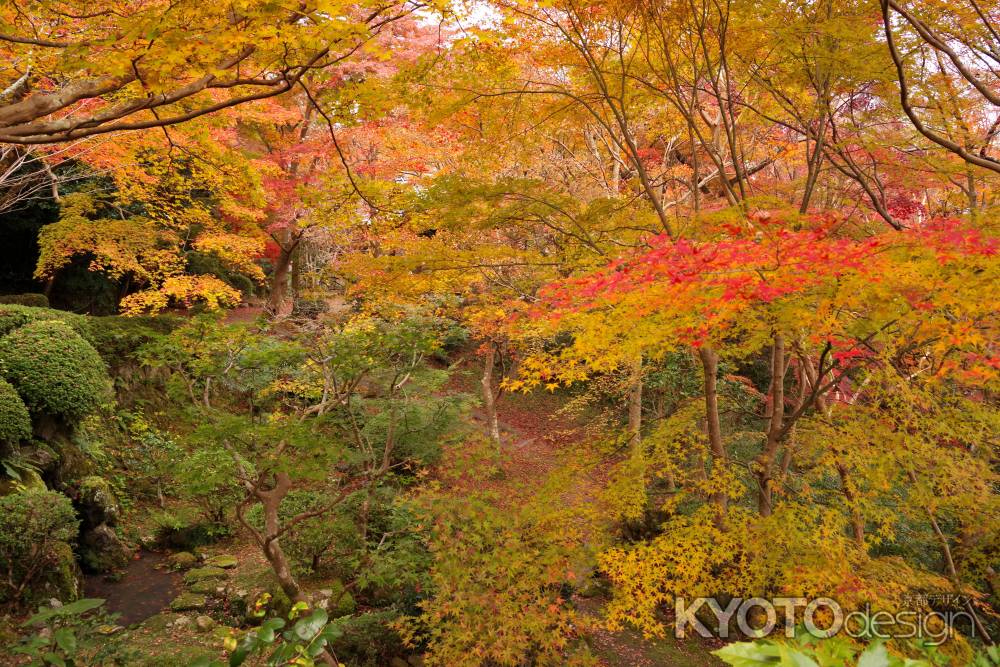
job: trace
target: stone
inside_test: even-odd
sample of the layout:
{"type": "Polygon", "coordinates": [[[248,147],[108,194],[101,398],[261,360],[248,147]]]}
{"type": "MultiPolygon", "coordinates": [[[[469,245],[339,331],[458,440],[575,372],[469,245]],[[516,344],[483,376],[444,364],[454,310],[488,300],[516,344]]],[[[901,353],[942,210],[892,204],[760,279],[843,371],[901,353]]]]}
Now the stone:
{"type": "Polygon", "coordinates": [[[205,561],[205,565],[225,569],[235,568],[238,564],[237,558],[231,555],[221,554],[209,558],[205,561]]]}
{"type": "Polygon", "coordinates": [[[180,595],[173,600],[170,605],[170,610],[178,612],[182,611],[201,610],[206,608],[208,602],[205,595],[187,592],[180,595]]]}
{"type": "Polygon", "coordinates": [[[192,622],[189,616],[180,616],[173,622],[172,626],[176,629],[180,630],[190,626],[192,622]]]}
{"type": "Polygon", "coordinates": [[[407,661],[402,658],[397,656],[392,658],[390,662],[390,667],[410,667],[407,661]]]}
{"type": "Polygon", "coordinates": [[[194,593],[213,595],[221,593],[225,591],[225,587],[221,585],[217,579],[204,579],[195,582],[189,586],[189,590],[194,593]]]}
{"type": "Polygon", "coordinates": [[[120,508],[115,493],[107,480],[97,475],[91,475],[82,479],[79,485],[79,491],[77,500],[84,525],[95,526],[102,524],[115,526],[120,516],[120,508]]]}
{"type": "Polygon", "coordinates": [[[325,589],[319,593],[329,593],[323,597],[329,598],[325,606],[329,614],[332,618],[336,618],[352,614],[356,609],[356,603],[352,595],[343,585],[340,581],[334,581],[330,589],[325,589]]]}
{"type": "Polygon", "coordinates": [[[5,476],[0,479],[0,496],[4,496],[19,492],[30,491],[41,491],[47,488],[43,480],[37,471],[31,468],[23,468],[18,471],[21,480],[15,480],[5,476]]]}
{"type": "Polygon", "coordinates": [[[223,625],[218,625],[210,631],[210,636],[215,640],[219,642],[224,642],[232,636],[234,636],[234,629],[223,625]]]}
{"type": "Polygon", "coordinates": [[[424,661],[423,656],[415,654],[408,657],[407,661],[411,667],[424,667],[425,662],[424,661]]]}
{"type": "Polygon", "coordinates": [[[167,559],[168,563],[173,570],[185,570],[194,567],[198,562],[198,558],[190,552],[184,551],[180,551],[169,555],[167,559]]]}
{"type": "Polygon", "coordinates": [[[196,617],[195,622],[196,629],[200,632],[207,632],[213,629],[216,625],[215,620],[206,615],[200,615],[196,617]]]}
{"type": "Polygon", "coordinates": [[[187,572],[184,577],[184,581],[189,585],[201,580],[212,579],[224,579],[227,575],[226,571],[221,568],[208,566],[192,569],[187,572]]]}
{"type": "Polygon", "coordinates": [[[105,523],[92,527],[81,532],[80,543],[80,555],[81,561],[87,570],[98,573],[107,573],[127,565],[131,558],[131,552],[122,542],[113,528],[105,523]]]}

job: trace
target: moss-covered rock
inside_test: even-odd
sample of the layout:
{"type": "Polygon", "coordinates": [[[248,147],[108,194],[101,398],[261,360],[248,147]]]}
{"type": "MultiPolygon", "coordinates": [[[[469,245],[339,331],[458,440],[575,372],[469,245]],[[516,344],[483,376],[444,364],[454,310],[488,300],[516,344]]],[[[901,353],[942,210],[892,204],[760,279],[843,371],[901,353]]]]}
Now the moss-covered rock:
{"type": "Polygon", "coordinates": [[[100,476],[92,475],[82,479],[79,484],[77,502],[82,519],[86,525],[93,526],[104,524],[112,526],[116,525],[120,515],[120,509],[116,494],[107,480],[100,476]]]}
{"type": "Polygon", "coordinates": [[[192,569],[185,574],[184,579],[185,583],[190,585],[202,580],[211,580],[224,579],[227,575],[226,571],[221,568],[215,567],[203,567],[192,569]]]}
{"type": "Polygon", "coordinates": [[[78,594],[78,571],[71,544],[77,535],[78,523],[71,502],[67,497],[54,491],[39,490],[11,494],[0,498],[0,563],[4,564],[5,578],[14,586],[0,586],[0,603],[11,602],[24,608],[30,608],[39,601],[54,598],[64,601],[74,600],[78,594]],[[10,599],[13,591],[22,589],[16,600],[10,599]]]}
{"type": "Polygon", "coordinates": [[[320,592],[326,601],[325,606],[331,617],[335,618],[352,614],[356,611],[356,602],[352,595],[339,580],[335,580],[329,584],[320,592]]]}
{"type": "Polygon", "coordinates": [[[0,443],[16,443],[31,437],[31,423],[28,409],[14,387],[4,379],[0,378],[0,443]]]}
{"type": "Polygon", "coordinates": [[[204,565],[226,569],[235,568],[238,564],[238,560],[233,555],[221,554],[207,558],[204,565]]]}
{"type": "Polygon", "coordinates": [[[101,524],[93,528],[90,528],[82,532],[80,539],[80,559],[85,568],[91,572],[100,573],[107,573],[124,567],[129,562],[131,555],[130,550],[122,543],[114,529],[106,524],[101,524]]]}
{"type": "Polygon", "coordinates": [[[29,468],[22,468],[17,471],[19,478],[15,479],[8,477],[0,477],[0,496],[5,496],[14,493],[36,491],[45,491],[47,487],[40,475],[36,470],[29,468]]]}
{"type": "Polygon", "coordinates": [[[198,562],[198,558],[193,553],[186,551],[181,551],[169,555],[167,561],[171,569],[178,570],[186,570],[195,566],[198,562]]]}
{"type": "Polygon", "coordinates": [[[225,588],[221,580],[217,579],[202,579],[204,580],[196,581],[189,585],[189,592],[214,596],[218,594],[221,588],[224,593],[225,588]]]}
{"type": "Polygon", "coordinates": [[[203,633],[208,632],[215,628],[216,624],[215,620],[206,615],[199,615],[195,620],[195,627],[197,631],[203,633]]]}
{"type": "Polygon", "coordinates": [[[0,374],[15,387],[31,413],[59,417],[69,422],[75,422],[95,409],[110,396],[110,383],[104,363],[94,348],[68,325],[56,320],[31,322],[0,339],[0,374]]]}
{"type": "Polygon", "coordinates": [[[199,611],[205,609],[208,604],[208,600],[205,595],[188,592],[184,592],[173,600],[170,605],[170,609],[175,612],[190,611],[199,611]]]}

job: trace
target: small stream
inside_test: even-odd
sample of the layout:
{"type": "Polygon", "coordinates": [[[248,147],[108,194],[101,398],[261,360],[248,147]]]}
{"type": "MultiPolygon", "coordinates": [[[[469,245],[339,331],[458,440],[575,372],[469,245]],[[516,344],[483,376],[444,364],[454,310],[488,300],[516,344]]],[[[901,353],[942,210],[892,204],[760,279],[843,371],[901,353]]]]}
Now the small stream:
{"type": "Polygon", "coordinates": [[[106,600],[105,608],[108,612],[119,614],[118,624],[128,626],[140,622],[168,608],[171,602],[181,591],[182,576],[178,573],[155,568],[166,561],[165,555],[143,550],[139,554],[139,558],[132,560],[127,567],[121,579],[117,581],[107,581],[103,575],[85,575],[83,584],[84,596],[91,598],[101,598],[106,600]]]}

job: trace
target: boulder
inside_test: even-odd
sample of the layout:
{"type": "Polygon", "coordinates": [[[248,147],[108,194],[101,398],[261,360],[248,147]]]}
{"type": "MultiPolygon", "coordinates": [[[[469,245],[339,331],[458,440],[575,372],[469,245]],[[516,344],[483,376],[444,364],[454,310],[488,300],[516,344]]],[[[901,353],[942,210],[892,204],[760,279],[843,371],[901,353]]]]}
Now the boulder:
{"type": "Polygon", "coordinates": [[[196,581],[189,585],[189,590],[194,593],[212,595],[214,595],[225,591],[225,588],[218,579],[213,579],[209,578],[196,581]]]}
{"type": "Polygon", "coordinates": [[[120,516],[120,508],[115,494],[108,481],[99,476],[92,475],[82,479],[79,485],[78,502],[80,516],[86,526],[95,526],[104,524],[115,526],[120,516]]]}
{"type": "Polygon", "coordinates": [[[19,481],[6,477],[0,478],[0,496],[3,496],[19,492],[41,490],[45,490],[46,486],[39,473],[35,470],[31,468],[24,468],[17,470],[20,477],[19,481]]]}
{"type": "Polygon", "coordinates": [[[106,573],[125,566],[131,559],[131,551],[122,543],[114,529],[107,524],[102,523],[95,527],[82,530],[80,538],[80,556],[82,564],[90,571],[98,573],[106,573]]]}
{"type": "Polygon", "coordinates": [[[185,570],[194,567],[198,562],[198,558],[190,552],[184,551],[169,554],[167,561],[172,570],[185,570]]]}
{"type": "Polygon", "coordinates": [[[189,570],[184,577],[184,582],[190,585],[196,582],[208,579],[225,579],[227,575],[226,571],[218,567],[207,566],[189,570]]]}
{"type": "Polygon", "coordinates": [[[320,591],[327,599],[325,607],[331,617],[336,618],[349,615],[355,612],[356,608],[356,603],[350,592],[346,590],[342,582],[335,580],[327,589],[320,591]]]}
{"type": "Polygon", "coordinates": [[[206,615],[200,615],[196,617],[195,622],[196,629],[200,632],[208,632],[216,626],[215,620],[206,615]]]}
{"type": "Polygon", "coordinates": [[[205,564],[207,566],[216,567],[224,569],[229,569],[234,568],[239,564],[235,556],[224,554],[220,554],[206,559],[205,564]]]}
{"type": "MultiPolygon", "coordinates": [[[[170,609],[175,612],[188,611],[199,611],[207,607],[208,601],[205,595],[186,592],[180,595],[173,600],[170,605],[170,609]]],[[[175,622],[175,626],[179,623],[180,619],[175,622]]]]}

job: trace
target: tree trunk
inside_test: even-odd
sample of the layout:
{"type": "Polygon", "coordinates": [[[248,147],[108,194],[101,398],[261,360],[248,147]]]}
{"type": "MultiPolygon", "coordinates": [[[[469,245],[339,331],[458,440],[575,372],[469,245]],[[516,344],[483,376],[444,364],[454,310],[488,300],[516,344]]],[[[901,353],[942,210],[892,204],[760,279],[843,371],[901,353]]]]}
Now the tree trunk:
{"type": "MultiPolygon", "coordinates": [[[[728,458],[722,437],[718,406],[717,387],[718,355],[710,348],[703,346],[697,349],[704,373],[704,393],[706,409],[706,429],[713,460],[713,472],[721,472],[726,470],[728,466],[728,458]]],[[[719,528],[724,530],[728,504],[728,496],[724,491],[720,490],[712,493],[711,501],[716,508],[715,524],[719,528]]]]}
{"type": "Polygon", "coordinates": [[[642,359],[640,356],[632,365],[628,393],[628,424],[629,444],[630,448],[638,447],[641,441],[642,411],[643,382],[642,369],[642,359]]]}
{"type": "Polygon", "coordinates": [[[776,454],[781,443],[781,436],[784,425],[784,381],[786,366],[784,341],[781,333],[776,333],[773,340],[771,364],[771,384],[769,392],[769,421],[766,433],[764,448],[755,460],[755,474],[758,486],[758,510],[760,515],[766,517],[773,513],[773,471],[776,454]]]}
{"type": "Polygon", "coordinates": [[[482,395],[489,434],[499,456],[501,449],[501,438],[492,380],[495,361],[495,347],[491,340],[487,345],[487,353],[485,357],[483,374],[481,380],[482,395]]]}
{"type": "Polygon", "coordinates": [[[291,481],[287,473],[280,472],[275,475],[275,487],[269,491],[257,491],[255,495],[261,501],[264,519],[264,530],[262,548],[267,559],[284,593],[294,602],[307,601],[301,591],[299,584],[292,573],[287,557],[280,544],[279,537],[280,531],[279,510],[281,502],[291,488],[291,481]]]}
{"type": "Polygon", "coordinates": [[[279,315],[286,299],[287,290],[287,286],[293,251],[282,246],[272,274],[269,292],[269,309],[273,318],[279,315]]]}

